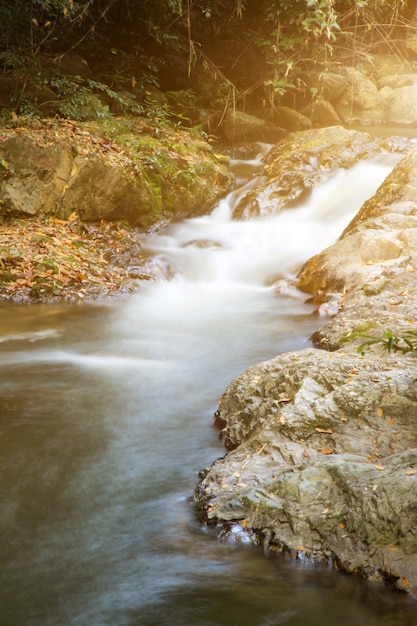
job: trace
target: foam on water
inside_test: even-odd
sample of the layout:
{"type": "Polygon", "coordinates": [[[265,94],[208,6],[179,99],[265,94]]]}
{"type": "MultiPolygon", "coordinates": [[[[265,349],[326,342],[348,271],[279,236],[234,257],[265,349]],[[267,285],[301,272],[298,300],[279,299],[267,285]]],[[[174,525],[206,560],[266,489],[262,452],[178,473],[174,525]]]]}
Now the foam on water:
{"type": "Polygon", "coordinates": [[[366,199],[370,197],[392,169],[397,157],[388,154],[383,160],[379,158],[371,161],[359,163],[348,170],[341,169],[329,176],[315,187],[307,201],[297,207],[287,209],[278,214],[244,221],[231,220],[236,191],[220,202],[210,215],[186,220],[173,225],[162,234],[149,240],[148,250],[153,255],[163,257],[172,269],[173,274],[185,281],[212,283],[222,284],[245,283],[252,286],[264,287],[275,275],[292,275],[303,262],[335,241],[366,199]]]}

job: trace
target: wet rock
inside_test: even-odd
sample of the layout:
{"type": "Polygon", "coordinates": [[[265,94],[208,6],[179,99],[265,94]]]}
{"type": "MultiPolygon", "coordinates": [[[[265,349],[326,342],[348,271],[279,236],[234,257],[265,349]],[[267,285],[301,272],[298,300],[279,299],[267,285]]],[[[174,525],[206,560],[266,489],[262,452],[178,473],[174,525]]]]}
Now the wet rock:
{"type": "Polygon", "coordinates": [[[340,126],[330,127],[292,133],[276,145],[267,156],[261,180],[246,197],[235,208],[233,216],[237,219],[246,219],[256,216],[276,213],[302,199],[323,176],[341,167],[349,167],[361,158],[372,157],[384,148],[377,140],[373,139],[366,133],[346,129],[340,126]]]}
{"type": "Polygon", "coordinates": [[[346,228],[342,237],[357,230],[358,227],[369,219],[372,219],[392,213],[401,215],[405,214],[409,214],[413,215],[415,210],[414,202],[416,198],[417,180],[417,150],[414,143],[414,149],[410,149],[408,153],[399,162],[374,195],[374,196],[365,202],[357,214],[346,228]],[[389,207],[395,204],[394,211],[389,207]]]}
{"type": "MultiPolygon", "coordinates": [[[[196,502],[204,519],[227,534],[235,525],[250,538],[253,533],[268,547],[314,561],[332,561],[336,566],[376,582],[384,582],[410,593],[417,594],[417,390],[416,356],[385,352],[379,342],[360,355],[357,348],[370,335],[380,339],[387,328],[398,334],[415,329],[417,289],[417,152],[415,147],[401,160],[371,200],[367,201],[336,243],[308,261],[299,273],[297,287],[309,293],[320,315],[329,317],[312,338],[317,348],[282,355],[247,370],[230,384],[220,401],[216,419],[229,452],[207,469],[196,491],[196,502]]],[[[276,151],[269,162],[275,167],[276,151]]],[[[336,136],[344,135],[335,128],[336,136]]]]}
{"type": "Polygon", "coordinates": [[[378,580],[394,580],[398,587],[406,583],[410,590],[417,591],[416,527],[417,465],[415,413],[417,409],[416,379],[411,358],[406,367],[396,359],[366,359],[356,354],[331,353],[310,349],[285,355],[251,368],[231,383],[220,401],[218,418],[223,424],[222,433],[231,452],[212,466],[202,481],[197,492],[197,501],[208,522],[229,526],[236,523],[255,532],[272,547],[320,560],[331,558],[342,568],[378,580]]]}

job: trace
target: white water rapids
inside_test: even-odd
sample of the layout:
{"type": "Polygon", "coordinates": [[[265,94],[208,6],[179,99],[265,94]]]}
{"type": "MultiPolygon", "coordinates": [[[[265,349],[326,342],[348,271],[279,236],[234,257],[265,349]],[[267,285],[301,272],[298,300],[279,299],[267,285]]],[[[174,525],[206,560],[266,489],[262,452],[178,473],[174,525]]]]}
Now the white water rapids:
{"type": "MultiPolygon", "coordinates": [[[[380,626],[388,615],[397,626],[415,624],[407,601],[329,570],[303,567],[264,555],[261,550],[243,542],[224,543],[196,522],[190,500],[198,479],[198,471],[225,452],[212,423],[218,399],[231,379],[249,366],[284,351],[303,348],[319,322],[302,295],[286,282],[307,258],[333,243],[366,198],[370,197],[394,165],[395,158],[388,156],[330,175],[302,206],[285,210],[279,215],[240,222],[229,219],[234,205],[254,181],[245,181],[207,216],[175,223],[163,232],[144,241],[147,252],[172,278],[140,285],[136,295],[105,305],[61,305],[22,307],[0,303],[0,531],[0,562],[1,626],[276,626],[320,626],[324,624],[380,626]]],[[[237,173],[260,165],[256,159],[251,163],[234,163],[237,173]]]]}

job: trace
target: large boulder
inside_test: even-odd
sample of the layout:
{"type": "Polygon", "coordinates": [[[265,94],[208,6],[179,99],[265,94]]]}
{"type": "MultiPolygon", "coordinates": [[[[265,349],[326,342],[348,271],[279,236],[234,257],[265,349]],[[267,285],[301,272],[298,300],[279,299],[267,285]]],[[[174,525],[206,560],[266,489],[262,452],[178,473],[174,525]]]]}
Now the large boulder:
{"type": "Polygon", "coordinates": [[[289,107],[283,106],[277,106],[273,108],[273,119],[277,122],[280,127],[292,132],[295,131],[306,130],[312,127],[311,119],[305,115],[289,107]]]}
{"type": "Polygon", "coordinates": [[[373,81],[361,72],[354,68],[345,68],[345,89],[343,93],[339,98],[335,99],[332,103],[337,113],[342,121],[347,124],[360,124],[364,125],[373,124],[380,124],[384,119],[383,108],[377,87],[373,81]]]}
{"type": "Polygon", "coordinates": [[[332,302],[334,312],[340,312],[334,319],[322,326],[316,333],[316,342],[323,347],[334,349],[342,347],[362,333],[382,333],[384,329],[391,329],[394,325],[397,333],[410,330],[410,323],[415,317],[415,301],[417,294],[417,202],[417,149],[413,149],[397,165],[373,197],[366,202],[345,230],[338,242],[307,261],[300,271],[298,277],[298,288],[311,294],[319,310],[325,312],[332,302]]]}
{"type": "Polygon", "coordinates": [[[345,570],[363,575],[375,581],[391,581],[400,589],[417,592],[417,507],[417,462],[416,435],[417,388],[413,361],[366,359],[358,355],[330,354],[314,348],[296,353],[290,353],[251,368],[231,383],[220,402],[217,418],[223,425],[223,435],[231,451],[208,470],[197,491],[196,500],[208,523],[220,524],[224,532],[236,525],[243,531],[247,529],[267,542],[269,547],[318,562],[332,560],[345,570]]]}
{"type": "Polygon", "coordinates": [[[362,63],[360,67],[341,67],[335,66],[328,71],[307,77],[307,81],[310,87],[318,90],[319,99],[327,103],[323,124],[319,115],[311,116],[310,109],[306,110],[315,125],[331,124],[334,121],[327,122],[330,112],[333,120],[335,114],[343,124],[359,126],[390,124],[411,125],[417,122],[417,114],[415,105],[417,84],[417,67],[411,62],[402,61],[392,55],[375,55],[369,63],[362,63]]]}
{"type": "Polygon", "coordinates": [[[278,126],[254,115],[239,110],[227,111],[223,119],[219,120],[219,124],[217,131],[227,144],[237,144],[243,142],[263,142],[272,144],[277,142],[287,134],[283,127],[278,126]]]}
{"type": "Polygon", "coordinates": [[[313,126],[318,127],[341,126],[341,120],[330,101],[329,101],[322,97],[318,97],[303,111],[311,120],[313,126]]]}
{"type": "Polygon", "coordinates": [[[384,120],[386,123],[407,124],[413,124],[417,123],[417,83],[396,88],[386,94],[385,99],[385,107],[384,120]]]}
{"type": "Polygon", "coordinates": [[[145,121],[130,122],[122,120],[102,123],[45,122],[29,128],[3,129],[0,140],[0,216],[54,216],[65,220],[75,213],[80,220],[89,221],[124,219],[138,227],[145,229],[180,215],[189,216],[206,212],[225,192],[233,181],[226,159],[214,153],[210,145],[191,131],[151,129],[145,121]]]}

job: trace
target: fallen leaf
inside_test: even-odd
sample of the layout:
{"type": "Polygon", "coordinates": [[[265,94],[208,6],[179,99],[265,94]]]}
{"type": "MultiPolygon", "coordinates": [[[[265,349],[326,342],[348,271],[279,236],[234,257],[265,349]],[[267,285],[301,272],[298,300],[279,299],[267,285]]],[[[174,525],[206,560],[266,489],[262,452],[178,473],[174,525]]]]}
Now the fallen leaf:
{"type": "Polygon", "coordinates": [[[417,473],[417,469],[413,469],[409,470],[406,470],[405,473],[406,476],[411,476],[416,474],[417,473]]]}
{"type": "Polygon", "coordinates": [[[380,417],[384,416],[383,415],[383,410],[380,406],[377,410],[377,415],[380,417]]]}
{"type": "Polygon", "coordinates": [[[396,421],[396,419],[394,418],[387,420],[387,424],[391,425],[395,423],[396,421]]]}
{"type": "Polygon", "coordinates": [[[374,466],[376,470],[377,469],[379,471],[385,470],[384,469],[384,467],[382,465],[378,464],[374,466]]]}
{"type": "Polygon", "coordinates": [[[334,449],[332,448],[325,448],[321,450],[321,453],[325,455],[329,455],[334,453],[334,449]]]}
{"type": "Polygon", "coordinates": [[[319,428],[315,428],[315,431],[321,433],[333,434],[333,430],[331,428],[327,429],[319,428]]]}

